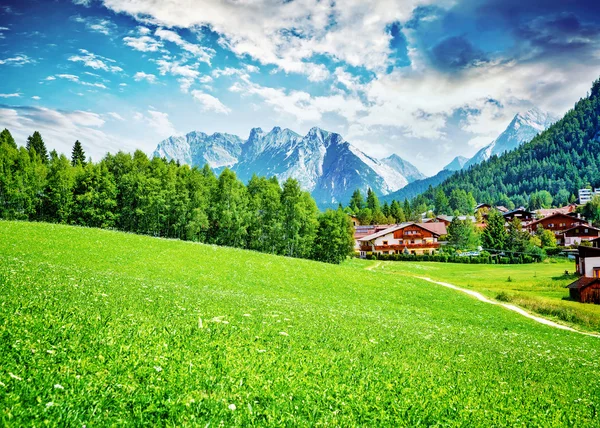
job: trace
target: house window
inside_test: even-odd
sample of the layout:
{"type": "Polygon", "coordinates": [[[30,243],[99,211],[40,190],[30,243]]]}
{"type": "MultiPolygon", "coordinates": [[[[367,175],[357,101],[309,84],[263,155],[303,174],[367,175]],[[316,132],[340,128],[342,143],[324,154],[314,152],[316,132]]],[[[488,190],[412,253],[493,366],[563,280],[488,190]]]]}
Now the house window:
{"type": "Polygon", "coordinates": [[[586,228],[585,231],[585,233],[588,233],[589,231],[590,230],[586,228]]]}
{"type": "Polygon", "coordinates": [[[562,227],[566,226],[566,223],[561,223],[560,226],[562,227]]]}
{"type": "Polygon", "coordinates": [[[594,268],[593,273],[594,278],[600,278],[600,268],[594,268]]]}
{"type": "Polygon", "coordinates": [[[549,223],[551,224],[547,224],[549,225],[547,226],[551,228],[555,226],[554,225],[553,223],[549,223]]]}
{"type": "Polygon", "coordinates": [[[389,251],[384,251],[383,254],[387,254],[385,255],[389,254],[389,251]]]}
{"type": "Polygon", "coordinates": [[[383,245],[388,245],[388,241],[383,241],[383,245]]]}
{"type": "Polygon", "coordinates": [[[411,240],[411,244],[415,244],[415,240],[411,240]]]}

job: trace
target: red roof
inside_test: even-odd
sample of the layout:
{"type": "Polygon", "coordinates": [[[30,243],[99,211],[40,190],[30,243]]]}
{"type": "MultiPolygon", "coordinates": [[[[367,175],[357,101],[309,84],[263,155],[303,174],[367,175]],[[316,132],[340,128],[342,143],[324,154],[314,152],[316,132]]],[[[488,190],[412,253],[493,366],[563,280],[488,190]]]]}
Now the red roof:
{"type": "Polygon", "coordinates": [[[582,289],[587,287],[595,283],[600,282],[600,278],[588,277],[580,277],[579,279],[572,283],[567,286],[567,288],[572,289],[582,289]]]}
{"type": "Polygon", "coordinates": [[[558,208],[544,209],[536,210],[537,214],[544,218],[550,216],[554,214],[567,214],[575,212],[575,211],[577,207],[576,205],[569,205],[562,207],[558,208]]]}

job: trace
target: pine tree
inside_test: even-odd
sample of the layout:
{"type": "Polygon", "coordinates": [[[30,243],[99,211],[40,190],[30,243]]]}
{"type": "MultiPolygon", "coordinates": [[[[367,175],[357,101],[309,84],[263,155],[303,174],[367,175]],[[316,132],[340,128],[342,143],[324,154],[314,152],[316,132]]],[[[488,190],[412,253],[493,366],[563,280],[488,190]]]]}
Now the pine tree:
{"type": "Polygon", "coordinates": [[[482,246],[487,250],[505,250],[508,238],[505,226],[505,220],[501,213],[494,209],[489,212],[486,223],[486,226],[482,233],[481,238],[482,246]]]}
{"type": "Polygon", "coordinates": [[[353,192],[353,193],[350,200],[349,206],[352,210],[354,213],[358,213],[359,211],[365,207],[365,203],[362,194],[359,189],[358,189],[353,192]]]}
{"type": "Polygon", "coordinates": [[[0,145],[4,142],[8,144],[12,147],[16,149],[17,147],[16,143],[14,139],[8,129],[5,128],[1,133],[0,131],[0,145]]]}
{"type": "Polygon", "coordinates": [[[473,224],[469,219],[461,220],[456,216],[448,227],[448,243],[458,249],[475,249],[479,244],[479,236],[473,224]]]}
{"type": "Polygon", "coordinates": [[[71,163],[75,167],[78,163],[85,167],[86,162],[85,161],[85,153],[79,140],[76,140],[72,150],[71,163]]]}
{"type": "Polygon", "coordinates": [[[367,207],[372,210],[371,211],[375,213],[375,212],[380,210],[380,204],[378,199],[375,193],[372,189],[369,188],[367,194],[367,207]]]}
{"type": "Polygon", "coordinates": [[[30,154],[33,149],[43,163],[48,163],[48,153],[44,142],[39,132],[35,131],[32,136],[28,136],[26,147],[30,154]]]}

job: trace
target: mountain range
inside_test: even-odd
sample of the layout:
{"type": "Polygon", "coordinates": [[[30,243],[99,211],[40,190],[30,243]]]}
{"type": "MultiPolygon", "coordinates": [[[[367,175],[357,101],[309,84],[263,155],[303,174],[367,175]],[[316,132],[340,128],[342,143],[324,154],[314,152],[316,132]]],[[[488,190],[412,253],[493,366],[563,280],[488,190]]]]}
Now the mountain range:
{"type": "Polygon", "coordinates": [[[291,130],[275,127],[267,133],[260,128],[253,128],[247,140],[234,135],[223,133],[215,133],[211,135],[195,131],[182,136],[171,137],[158,144],[153,156],[164,157],[169,160],[174,159],[193,166],[202,166],[206,163],[217,172],[227,167],[233,170],[242,181],[247,181],[255,174],[262,176],[276,176],[281,182],[290,177],[297,179],[303,189],[310,192],[320,207],[334,206],[341,202],[346,204],[354,190],[359,189],[365,193],[370,188],[380,195],[391,193],[424,176],[414,165],[394,154],[384,159],[374,159],[343,139],[339,134],[326,131],[316,127],[311,129],[304,137],[291,130]]]}
{"type": "Polygon", "coordinates": [[[208,165],[218,173],[226,167],[232,169],[242,181],[247,181],[255,174],[262,176],[276,176],[281,182],[291,177],[297,179],[303,189],[309,191],[321,209],[347,202],[354,190],[360,189],[364,194],[370,187],[384,200],[411,198],[444,181],[454,173],[480,163],[492,156],[514,149],[548,127],[556,119],[536,108],[521,114],[517,114],[499,137],[481,150],[471,160],[459,155],[434,177],[427,177],[409,162],[395,154],[382,159],[373,158],[343,139],[341,135],[314,127],[304,136],[286,128],[275,127],[267,133],[260,128],[253,128],[246,140],[235,135],[217,132],[211,135],[202,132],[194,131],[182,136],[173,136],[159,143],[153,155],[195,166],[208,165]]]}

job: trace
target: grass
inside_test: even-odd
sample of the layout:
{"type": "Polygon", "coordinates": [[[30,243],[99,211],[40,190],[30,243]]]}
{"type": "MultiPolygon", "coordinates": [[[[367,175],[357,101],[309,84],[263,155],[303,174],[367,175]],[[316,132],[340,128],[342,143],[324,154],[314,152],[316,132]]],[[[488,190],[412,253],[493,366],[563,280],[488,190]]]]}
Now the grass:
{"type": "Polygon", "coordinates": [[[597,426],[600,401],[600,340],[547,327],[503,309],[476,300],[452,290],[409,277],[365,270],[359,261],[337,266],[231,249],[90,229],[43,224],[0,221],[0,426],[141,426],[316,426],[597,426]]]}
{"type": "MultiPolygon", "coordinates": [[[[574,261],[569,261],[562,259],[552,259],[542,263],[519,265],[476,265],[429,262],[425,263],[407,262],[381,262],[376,270],[406,277],[422,276],[427,277],[477,291],[489,297],[504,302],[511,302],[539,314],[588,331],[600,331],[600,305],[584,304],[570,300],[567,285],[576,280],[574,261]]],[[[357,266],[368,266],[374,263],[355,259],[352,263],[357,266]]]]}

